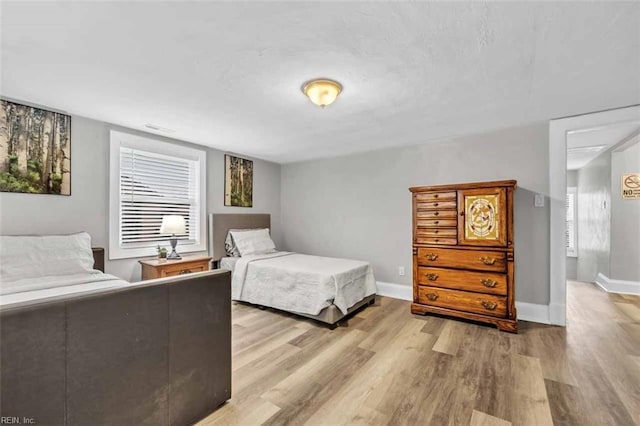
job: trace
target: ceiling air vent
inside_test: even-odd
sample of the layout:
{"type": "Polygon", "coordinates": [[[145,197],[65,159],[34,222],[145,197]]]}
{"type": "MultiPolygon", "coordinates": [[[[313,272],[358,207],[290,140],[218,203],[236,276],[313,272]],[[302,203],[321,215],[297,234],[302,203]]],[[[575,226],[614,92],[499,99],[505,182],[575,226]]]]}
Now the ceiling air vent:
{"type": "Polygon", "coordinates": [[[174,133],[175,131],[176,130],[166,128],[148,123],[143,126],[145,127],[152,130],[159,132],[166,133],[174,133]]]}

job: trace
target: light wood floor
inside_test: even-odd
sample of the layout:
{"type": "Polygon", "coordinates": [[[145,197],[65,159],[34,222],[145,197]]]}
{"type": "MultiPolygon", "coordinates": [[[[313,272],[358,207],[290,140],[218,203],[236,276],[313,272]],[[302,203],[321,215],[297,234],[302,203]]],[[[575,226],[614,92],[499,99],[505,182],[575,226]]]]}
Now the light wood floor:
{"type": "Polygon", "coordinates": [[[431,316],[411,316],[408,302],[380,297],[376,305],[366,308],[348,321],[348,326],[332,331],[309,320],[238,304],[233,306],[233,380],[232,399],[203,421],[200,425],[387,425],[629,425],[640,424],[640,297],[607,294],[590,284],[570,283],[568,294],[568,324],[566,328],[520,322],[520,333],[514,336],[489,327],[431,316]]]}

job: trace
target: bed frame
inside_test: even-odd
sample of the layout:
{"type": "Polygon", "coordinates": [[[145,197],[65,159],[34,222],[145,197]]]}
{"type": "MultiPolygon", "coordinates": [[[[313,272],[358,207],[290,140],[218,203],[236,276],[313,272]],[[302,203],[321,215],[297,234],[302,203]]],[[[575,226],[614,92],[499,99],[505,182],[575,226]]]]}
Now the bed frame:
{"type": "MultiPolygon", "coordinates": [[[[71,295],[56,300],[34,301],[0,309],[0,405],[2,418],[29,418],[39,425],[116,425],[151,424],[174,426],[192,424],[205,417],[231,397],[231,273],[222,269],[141,282],[138,286],[110,289],[91,295],[71,295]]],[[[104,270],[104,249],[93,249],[95,269],[104,270]]]]}
{"type": "MultiPolygon", "coordinates": [[[[210,255],[214,258],[214,262],[219,262],[220,259],[226,255],[225,244],[226,237],[230,229],[251,229],[270,228],[270,214],[209,214],[209,227],[210,255]]],[[[366,297],[351,307],[345,315],[333,304],[325,308],[317,315],[313,315],[296,312],[289,312],[297,315],[307,317],[328,324],[334,328],[345,318],[366,305],[373,305],[375,302],[375,294],[366,297]]]]}

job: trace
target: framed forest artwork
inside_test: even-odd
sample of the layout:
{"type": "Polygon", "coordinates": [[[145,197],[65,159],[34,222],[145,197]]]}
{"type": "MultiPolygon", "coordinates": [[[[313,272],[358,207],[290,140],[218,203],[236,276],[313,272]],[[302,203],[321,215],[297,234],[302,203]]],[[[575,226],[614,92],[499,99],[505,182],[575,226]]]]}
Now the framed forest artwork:
{"type": "Polygon", "coordinates": [[[4,100],[0,100],[1,104],[0,113],[0,192],[71,195],[71,116],[4,100]]]}
{"type": "Polygon", "coordinates": [[[252,207],[253,183],[253,161],[229,155],[225,155],[225,206],[252,207]]]}

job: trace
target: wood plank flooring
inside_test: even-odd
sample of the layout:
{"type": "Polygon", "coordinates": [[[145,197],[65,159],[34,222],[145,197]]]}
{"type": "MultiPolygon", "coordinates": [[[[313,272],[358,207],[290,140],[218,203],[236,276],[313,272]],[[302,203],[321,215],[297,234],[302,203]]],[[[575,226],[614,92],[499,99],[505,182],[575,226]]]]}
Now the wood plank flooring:
{"type": "Polygon", "coordinates": [[[517,335],[500,332],[491,327],[433,316],[416,316],[409,313],[409,302],[380,297],[377,302],[348,320],[347,326],[331,330],[312,321],[271,310],[262,311],[240,303],[233,306],[233,378],[232,399],[198,424],[205,425],[479,425],[487,426],[522,425],[640,425],[640,296],[609,295],[591,284],[570,282],[568,288],[568,324],[566,328],[523,322],[517,335]]]}

